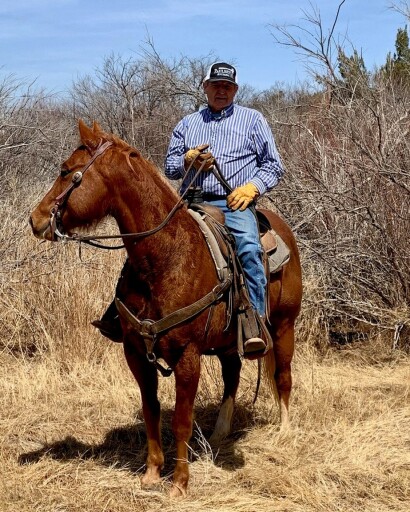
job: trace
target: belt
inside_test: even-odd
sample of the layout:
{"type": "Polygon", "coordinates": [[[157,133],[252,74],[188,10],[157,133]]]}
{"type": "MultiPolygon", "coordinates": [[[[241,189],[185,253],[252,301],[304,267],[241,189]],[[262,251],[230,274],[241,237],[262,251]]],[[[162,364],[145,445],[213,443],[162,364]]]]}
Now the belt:
{"type": "Polygon", "coordinates": [[[219,195],[208,193],[203,193],[203,200],[207,202],[209,201],[224,200],[225,200],[227,196],[225,195],[219,195]]]}

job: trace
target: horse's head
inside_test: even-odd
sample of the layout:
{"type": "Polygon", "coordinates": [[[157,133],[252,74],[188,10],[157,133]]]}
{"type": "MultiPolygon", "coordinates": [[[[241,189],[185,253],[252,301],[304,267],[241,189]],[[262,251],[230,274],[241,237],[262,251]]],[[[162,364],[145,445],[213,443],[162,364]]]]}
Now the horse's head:
{"type": "Polygon", "coordinates": [[[88,127],[80,120],[79,125],[81,144],[61,166],[60,174],[50,189],[33,212],[30,218],[30,224],[36,237],[51,240],[57,240],[62,230],[67,233],[76,228],[86,226],[101,219],[110,212],[112,195],[110,193],[107,176],[113,165],[112,160],[109,156],[114,144],[95,122],[92,129],[88,127]]]}

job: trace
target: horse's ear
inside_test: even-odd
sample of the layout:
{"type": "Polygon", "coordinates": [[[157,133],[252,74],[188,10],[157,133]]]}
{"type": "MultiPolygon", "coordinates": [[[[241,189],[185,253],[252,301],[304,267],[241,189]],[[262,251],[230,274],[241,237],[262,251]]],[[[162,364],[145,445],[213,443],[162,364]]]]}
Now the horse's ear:
{"type": "Polygon", "coordinates": [[[91,149],[95,149],[98,145],[100,141],[100,138],[96,135],[92,129],[90,129],[80,118],[79,123],[79,129],[81,140],[82,143],[87,147],[91,149]]]}
{"type": "Polygon", "coordinates": [[[93,132],[96,134],[102,134],[104,133],[101,127],[98,122],[94,121],[93,124],[93,132]]]}

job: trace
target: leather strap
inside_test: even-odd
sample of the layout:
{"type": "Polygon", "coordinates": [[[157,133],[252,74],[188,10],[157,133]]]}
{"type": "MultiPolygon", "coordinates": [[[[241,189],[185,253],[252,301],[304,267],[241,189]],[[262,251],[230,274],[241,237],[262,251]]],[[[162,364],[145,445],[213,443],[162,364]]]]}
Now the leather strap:
{"type": "Polygon", "coordinates": [[[194,303],[178,310],[157,321],[149,320],[151,319],[140,320],[132,313],[118,297],[115,298],[115,303],[120,316],[127,320],[143,338],[146,346],[147,354],[147,359],[161,372],[163,376],[168,376],[173,372],[171,368],[164,369],[158,362],[154,352],[154,348],[158,335],[182,323],[187,320],[191,319],[222,298],[223,294],[231,285],[232,281],[232,277],[228,276],[225,280],[213,288],[213,290],[194,303]]]}
{"type": "Polygon", "coordinates": [[[229,287],[232,281],[231,275],[221,283],[215,286],[213,290],[197,301],[190,305],[180,309],[172,313],[157,321],[153,321],[149,319],[139,320],[125,305],[117,296],[115,301],[119,314],[132,324],[139,334],[145,338],[155,337],[161,333],[172,328],[197,315],[211,305],[221,299],[223,294],[229,287]]]}
{"type": "Polygon", "coordinates": [[[77,171],[73,174],[72,181],[66,188],[66,189],[55,198],[55,202],[50,212],[50,228],[51,234],[53,241],[56,237],[67,239],[68,237],[60,233],[58,223],[61,219],[61,211],[71,193],[81,182],[84,174],[97,158],[108,148],[114,144],[110,141],[107,141],[103,144],[101,140],[96,150],[89,160],[80,171],[77,171]]]}

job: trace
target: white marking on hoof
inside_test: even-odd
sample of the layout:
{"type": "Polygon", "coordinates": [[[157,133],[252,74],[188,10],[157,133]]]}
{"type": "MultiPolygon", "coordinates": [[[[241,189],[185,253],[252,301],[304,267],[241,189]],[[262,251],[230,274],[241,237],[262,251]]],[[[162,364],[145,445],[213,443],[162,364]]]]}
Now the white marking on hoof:
{"type": "Polygon", "coordinates": [[[282,432],[286,432],[290,430],[290,425],[289,414],[288,409],[285,404],[281,399],[280,401],[280,429],[282,432]]]}
{"type": "Polygon", "coordinates": [[[209,442],[212,444],[218,444],[230,433],[234,406],[234,401],[232,397],[228,397],[221,406],[220,410],[213,434],[210,438],[209,442]]]}
{"type": "Polygon", "coordinates": [[[170,491],[169,496],[170,494],[170,498],[178,500],[181,499],[185,498],[187,494],[186,490],[175,484],[173,484],[170,491]]]}
{"type": "Polygon", "coordinates": [[[154,468],[147,468],[147,469],[144,475],[140,478],[142,488],[143,487],[150,487],[154,486],[160,482],[161,481],[160,472],[158,468],[156,467],[152,467],[154,468]]]}

